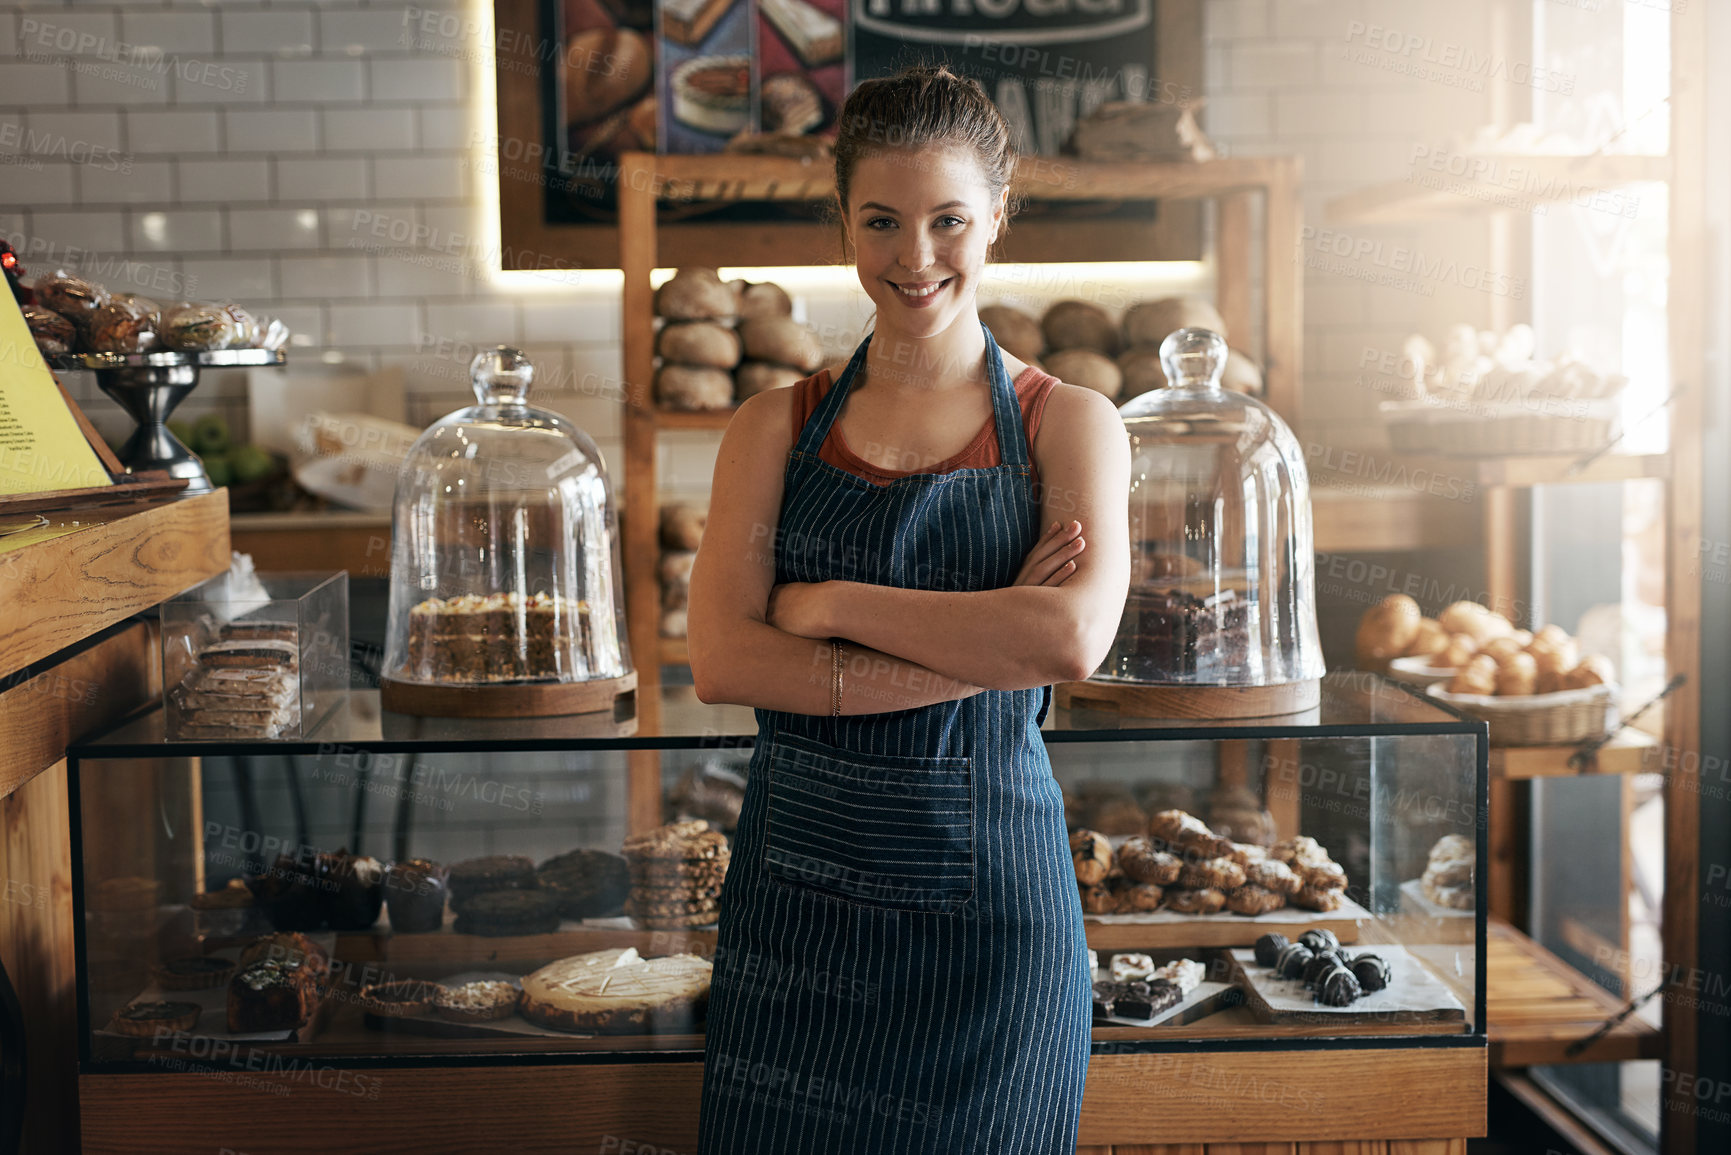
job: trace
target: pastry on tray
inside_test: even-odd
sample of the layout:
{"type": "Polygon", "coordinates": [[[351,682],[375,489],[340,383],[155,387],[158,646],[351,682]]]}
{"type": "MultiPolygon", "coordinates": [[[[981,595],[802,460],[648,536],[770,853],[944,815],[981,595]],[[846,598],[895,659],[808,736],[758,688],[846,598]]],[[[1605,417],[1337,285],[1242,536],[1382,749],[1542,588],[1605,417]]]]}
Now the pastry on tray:
{"type": "Polygon", "coordinates": [[[616,1034],[646,1032],[687,1032],[695,1028],[708,1002],[712,966],[707,960],[686,954],[644,959],[634,948],[614,949],[565,958],[523,977],[519,1011],[524,1018],[549,1028],[580,1033],[616,1034]]]}
{"type": "Polygon", "coordinates": [[[432,1010],[435,1017],[457,1022],[491,1022],[511,1017],[516,1011],[520,993],[515,984],[499,980],[479,980],[452,986],[441,986],[434,993],[432,1010]]]}

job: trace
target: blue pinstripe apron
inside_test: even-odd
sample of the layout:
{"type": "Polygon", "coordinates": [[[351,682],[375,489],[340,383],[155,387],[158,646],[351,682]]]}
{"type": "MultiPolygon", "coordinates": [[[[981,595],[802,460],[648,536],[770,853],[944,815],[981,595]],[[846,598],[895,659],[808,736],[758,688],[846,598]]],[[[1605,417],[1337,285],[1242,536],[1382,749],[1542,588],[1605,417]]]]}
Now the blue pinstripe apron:
{"type": "MultiPolygon", "coordinates": [[[[761,710],[744,803],[724,888],[707,1032],[699,1150],[707,1155],[901,1153],[1073,1155],[1089,1049],[1091,1005],[1085,938],[1060,797],[1039,731],[1051,698],[1049,688],[982,692],[962,701],[839,719],[761,710]]],[[[1038,536],[1040,515],[1018,403],[995,342],[985,334],[1000,466],[902,477],[880,487],[819,459],[818,452],[865,360],[869,336],[801,431],[787,464],[776,552],[777,582],[857,581],[907,588],[977,590],[1009,586],[1038,536]]],[[[826,648],[811,672],[826,684],[831,674],[826,648]]]]}

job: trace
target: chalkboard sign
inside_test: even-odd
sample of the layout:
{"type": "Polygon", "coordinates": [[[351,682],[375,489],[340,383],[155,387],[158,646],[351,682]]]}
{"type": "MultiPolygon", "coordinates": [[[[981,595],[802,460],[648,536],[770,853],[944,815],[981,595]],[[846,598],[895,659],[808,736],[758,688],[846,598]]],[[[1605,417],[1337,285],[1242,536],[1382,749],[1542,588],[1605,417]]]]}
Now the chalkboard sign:
{"type": "Polygon", "coordinates": [[[854,82],[890,74],[911,62],[943,63],[983,84],[1011,128],[1017,152],[1027,155],[1058,155],[1077,120],[1105,101],[1185,101],[1196,95],[1175,80],[1158,78],[1155,63],[1159,58],[1156,0],[851,0],[850,51],[854,82]]]}

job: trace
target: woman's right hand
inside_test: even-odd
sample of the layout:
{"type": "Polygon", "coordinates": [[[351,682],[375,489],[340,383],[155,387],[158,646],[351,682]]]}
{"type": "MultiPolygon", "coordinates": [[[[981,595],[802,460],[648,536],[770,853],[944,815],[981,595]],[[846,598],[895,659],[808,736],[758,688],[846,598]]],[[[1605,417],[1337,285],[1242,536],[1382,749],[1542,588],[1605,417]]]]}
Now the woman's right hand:
{"type": "Polygon", "coordinates": [[[1085,548],[1079,520],[1063,523],[1054,523],[1026,557],[1013,585],[1047,586],[1058,587],[1076,572],[1076,560],[1085,548]]]}

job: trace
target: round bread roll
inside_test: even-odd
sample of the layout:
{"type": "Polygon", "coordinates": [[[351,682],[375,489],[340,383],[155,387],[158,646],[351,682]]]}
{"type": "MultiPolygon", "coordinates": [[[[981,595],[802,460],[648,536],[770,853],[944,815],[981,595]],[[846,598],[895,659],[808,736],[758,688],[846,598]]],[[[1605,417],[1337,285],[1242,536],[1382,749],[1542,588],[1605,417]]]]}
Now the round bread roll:
{"type": "Polygon", "coordinates": [[[1599,655],[1591,655],[1584,659],[1576,666],[1565,673],[1560,680],[1562,689],[1582,689],[1597,685],[1607,685],[1615,683],[1615,670],[1609,660],[1599,655]]]}
{"type": "Polygon", "coordinates": [[[656,401],[667,408],[681,410],[708,410],[729,408],[734,404],[733,378],[726,370],[705,366],[693,366],[670,363],[662,365],[656,372],[654,384],[656,401]]]}
{"type": "Polygon", "coordinates": [[[687,503],[668,503],[661,506],[659,513],[659,535],[662,546],[667,549],[693,551],[699,548],[707,520],[707,510],[700,506],[687,503]]]}
{"type": "Polygon", "coordinates": [[[1109,398],[1116,398],[1122,383],[1122,376],[1116,364],[1110,359],[1089,349],[1070,349],[1053,353],[1046,360],[1045,371],[1065,382],[1089,388],[1109,398]]]}
{"type": "Polygon", "coordinates": [[[1517,652],[1505,660],[1500,662],[1495,677],[1495,693],[1500,696],[1513,696],[1530,695],[1536,692],[1537,668],[1533,657],[1523,652],[1517,652]]]}
{"type": "Polygon", "coordinates": [[[1035,318],[1019,309],[1005,305],[992,305],[979,308],[978,318],[984,323],[1001,349],[1026,362],[1033,362],[1043,351],[1043,337],[1040,324],[1035,318]]]}
{"type": "Polygon", "coordinates": [[[1125,312],[1123,329],[1126,342],[1131,345],[1144,344],[1157,347],[1170,333],[1185,327],[1196,327],[1210,330],[1225,338],[1229,336],[1224,319],[1211,303],[1199,297],[1181,296],[1142,302],[1132,306],[1125,312]]]}
{"type": "Polygon", "coordinates": [[[729,326],[709,321],[691,321],[666,324],[657,335],[656,352],[667,362],[730,369],[739,363],[741,350],[740,337],[729,326]]]}
{"type": "Polygon", "coordinates": [[[735,374],[737,396],[742,401],[752,396],[774,389],[792,386],[802,379],[804,375],[800,370],[768,362],[746,361],[740,365],[735,374]]]}
{"type": "Polygon", "coordinates": [[[1365,613],[1360,623],[1355,640],[1355,652],[1361,662],[1380,664],[1401,655],[1417,636],[1423,616],[1418,604],[1408,595],[1394,594],[1384,599],[1365,613]]]}
{"type": "Polygon", "coordinates": [[[1523,649],[1513,636],[1503,636],[1490,639],[1480,648],[1480,652],[1488,655],[1496,659],[1499,665],[1507,664],[1508,660],[1515,656],[1523,655],[1523,649]]]}
{"type": "Polygon", "coordinates": [[[761,317],[743,321],[739,329],[746,357],[752,360],[773,362],[794,367],[808,374],[820,367],[824,359],[822,347],[811,330],[787,317],[761,317]]]}
{"type": "Polygon", "coordinates": [[[1475,602],[1459,601],[1445,608],[1438,616],[1439,623],[1452,633],[1464,633],[1470,635],[1481,646],[1492,638],[1512,633],[1513,628],[1506,618],[1475,602]]]}
{"type": "Polygon", "coordinates": [[[1230,349],[1222,372],[1221,387],[1227,390],[1253,395],[1260,395],[1263,387],[1263,379],[1261,371],[1247,355],[1235,349],[1230,349]]]}
{"type": "Polygon", "coordinates": [[[1496,693],[1497,666],[1495,660],[1483,655],[1475,655],[1465,666],[1459,669],[1447,685],[1448,692],[1461,694],[1492,695],[1496,693]]]}
{"type": "Polygon", "coordinates": [[[655,310],[657,315],[670,320],[713,320],[733,316],[738,306],[734,291],[721,282],[714,269],[692,266],[677,270],[674,276],[660,286],[655,295],[655,310]]]}
{"type": "Polygon", "coordinates": [[[1559,626],[1552,624],[1546,624],[1539,629],[1534,636],[1534,643],[1542,641],[1560,649],[1563,645],[1572,641],[1570,635],[1559,626]]]}
{"type": "Polygon", "coordinates": [[[1070,349],[1089,349],[1106,356],[1114,356],[1119,350],[1118,330],[1108,315],[1096,305],[1079,300],[1062,300],[1052,305],[1042,318],[1041,327],[1046,347],[1054,352],[1070,349]]]}
{"type": "Polygon", "coordinates": [[[738,302],[738,314],[743,319],[753,319],[773,317],[790,317],[792,313],[792,302],[790,297],[779,285],[769,282],[751,284],[740,279],[729,284],[735,291],[738,302]]]}
{"type": "Polygon", "coordinates": [[[653,78],[653,55],[648,41],[641,33],[625,28],[591,28],[576,33],[568,39],[562,61],[565,78],[565,119],[568,124],[581,124],[596,120],[624,107],[642,96],[653,78]]]}
{"type": "Polygon", "coordinates": [[[1477,652],[1477,641],[1470,635],[1462,633],[1449,634],[1448,644],[1437,661],[1438,665],[1454,668],[1464,667],[1477,652]]]}
{"type": "Polygon", "coordinates": [[[1523,650],[1528,648],[1535,639],[1535,635],[1531,631],[1523,629],[1516,629],[1509,635],[1523,650]]]}
{"type": "Polygon", "coordinates": [[[1120,390],[1120,400],[1124,401],[1152,390],[1165,387],[1167,382],[1157,347],[1139,345],[1128,348],[1115,361],[1124,380],[1120,390]]]}
{"type": "Polygon", "coordinates": [[[1562,689],[1562,677],[1573,665],[1558,651],[1547,649],[1526,651],[1533,657],[1536,670],[1536,693],[1547,693],[1562,689]]]}
{"type": "Polygon", "coordinates": [[[1450,639],[1448,634],[1435,619],[1421,617],[1416,635],[1403,652],[1402,656],[1419,657],[1433,657],[1443,654],[1448,648],[1450,639]]]}

